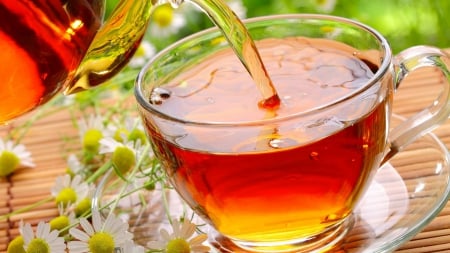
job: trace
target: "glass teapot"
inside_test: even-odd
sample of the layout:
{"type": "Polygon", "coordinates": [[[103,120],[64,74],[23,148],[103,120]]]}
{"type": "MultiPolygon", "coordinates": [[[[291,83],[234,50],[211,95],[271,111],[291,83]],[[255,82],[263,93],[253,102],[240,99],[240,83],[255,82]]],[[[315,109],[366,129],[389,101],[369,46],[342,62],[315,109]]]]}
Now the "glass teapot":
{"type": "MultiPolygon", "coordinates": [[[[110,18],[103,24],[104,0],[13,0],[15,1],[0,1],[0,46],[1,50],[0,59],[0,125],[27,112],[44,103],[61,91],[68,94],[87,89],[103,82],[118,72],[121,68],[125,66],[137,48],[145,32],[153,7],[169,0],[122,0],[116,7],[110,18]]],[[[172,4],[180,4],[183,0],[172,0],[172,4]]]]}

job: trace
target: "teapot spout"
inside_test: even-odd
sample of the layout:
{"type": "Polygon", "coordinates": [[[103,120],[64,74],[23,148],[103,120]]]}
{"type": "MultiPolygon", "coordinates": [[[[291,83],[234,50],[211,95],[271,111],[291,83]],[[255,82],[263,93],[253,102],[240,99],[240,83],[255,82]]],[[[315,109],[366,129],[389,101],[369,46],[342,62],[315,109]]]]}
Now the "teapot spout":
{"type": "Polygon", "coordinates": [[[104,82],[113,76],[125,66],[133,55],[138,47],[145,33],[156,1],[144,0],[121,0],[118,4],[111,16],[99,30],[93,40],[87,52],[78,68],[66,85],[64,92],[66,95],[89,89],[104,82]]]}

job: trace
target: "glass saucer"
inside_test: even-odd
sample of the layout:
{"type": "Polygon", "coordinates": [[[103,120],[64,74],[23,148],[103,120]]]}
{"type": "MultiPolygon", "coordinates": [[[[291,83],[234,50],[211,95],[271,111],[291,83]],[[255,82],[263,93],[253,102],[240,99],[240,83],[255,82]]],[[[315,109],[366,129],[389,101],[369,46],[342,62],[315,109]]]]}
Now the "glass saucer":
{"type": "MultiPolygon", "coordinates": [[[[421,231],[432,219],[438,215],[447,202],[450,196],[450,157],[444,144],[434,134],[428,134],[415,141],[380,168],[364,197],[352,216],[354,225],[332,252],[364,253],[387,252],[392,252],[421,231]]],[[[219,236],[215,236],[214,230],[203,222],[200,218],[194,215],[173,190],[165,190],[157,189],[151,192],[140,190],[121,200],[115,211],[130,223],[130,232],[134,233],[135,241],[144,246],[150,241],[160,240],[160,229],[164,228],[170,232],[169,217],[192,217],[202,231],[208,233],[211,252],[246,252],[219,236]],[[142,205],[144,199],[146,204],[142,205]]],[[[106,203],[115,196],[116,187],[110,187],[106,176],[96,191],[95,203],[106,203]]],[[[401,121],[400,117],[394,117],[392,121],[394,126],[401,121]]]]}

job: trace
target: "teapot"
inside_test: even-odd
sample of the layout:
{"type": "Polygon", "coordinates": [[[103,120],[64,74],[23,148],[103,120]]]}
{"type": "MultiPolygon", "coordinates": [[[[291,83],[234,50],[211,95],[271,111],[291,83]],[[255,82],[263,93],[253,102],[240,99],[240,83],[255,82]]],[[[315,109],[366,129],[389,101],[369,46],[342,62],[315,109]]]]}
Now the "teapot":
{"type": "MultiPolygon", "coordinates": [[[[104,9],[104,0],[16,0],[12,1],[0,1],[0,47],[2,51],[0,55],[0,125],[20,116],[45,103],[62,90],[65,94],[70,94],[96,86],[113,76],[125,66],[138,47],[145,33],[153,8],[169,0],[121,0],[107,20],[103,23],[104,9]]],[[[171,0],[170,4],[179,5],[183,0],[171,0]]]]}

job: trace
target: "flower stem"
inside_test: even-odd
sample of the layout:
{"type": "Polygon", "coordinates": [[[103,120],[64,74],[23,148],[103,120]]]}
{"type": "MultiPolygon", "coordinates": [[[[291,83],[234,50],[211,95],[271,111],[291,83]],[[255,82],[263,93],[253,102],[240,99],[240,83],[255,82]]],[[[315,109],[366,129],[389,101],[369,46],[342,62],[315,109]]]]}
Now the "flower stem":
{"type": "Polygon", "coordinates": [[[32,204],[27,206],[13,211],[7,214],[3,215],[0,216],[0,221],[5,220],[15,215],[31,210],[52,200],[55,198],[52,196],[50,196],[46,198],[32,204]]]}
{"type": "Polygon", "coordinates": [[[102,165],[99,169],[97,169],[93,175],[92,175],[87,179],[86,180],[87,183],[91,183],[95,181],[101,176],[105,173],[106,173],[107,170],[111,168],[112,164],[112,162],[111,161],[107,161],[106,163],[102,165]]]}
{"type": "Polygon", "coordinates": [[[46,117],[63,109],[62,107],[54,107],[55,101],[57,101],[57,99],[55,98],[44,104],[39,108],[38,109],[35,114],[34,114],[28,119],[20,126],[14,128],[15,131],[17,131],[17,136],[15,136],[15,144],[19,144],[25,136],[26,134],[33,125],[35,122],[44,117],[46,117]],[[54,109],[50,111],[50,108],[54,109]]]}

